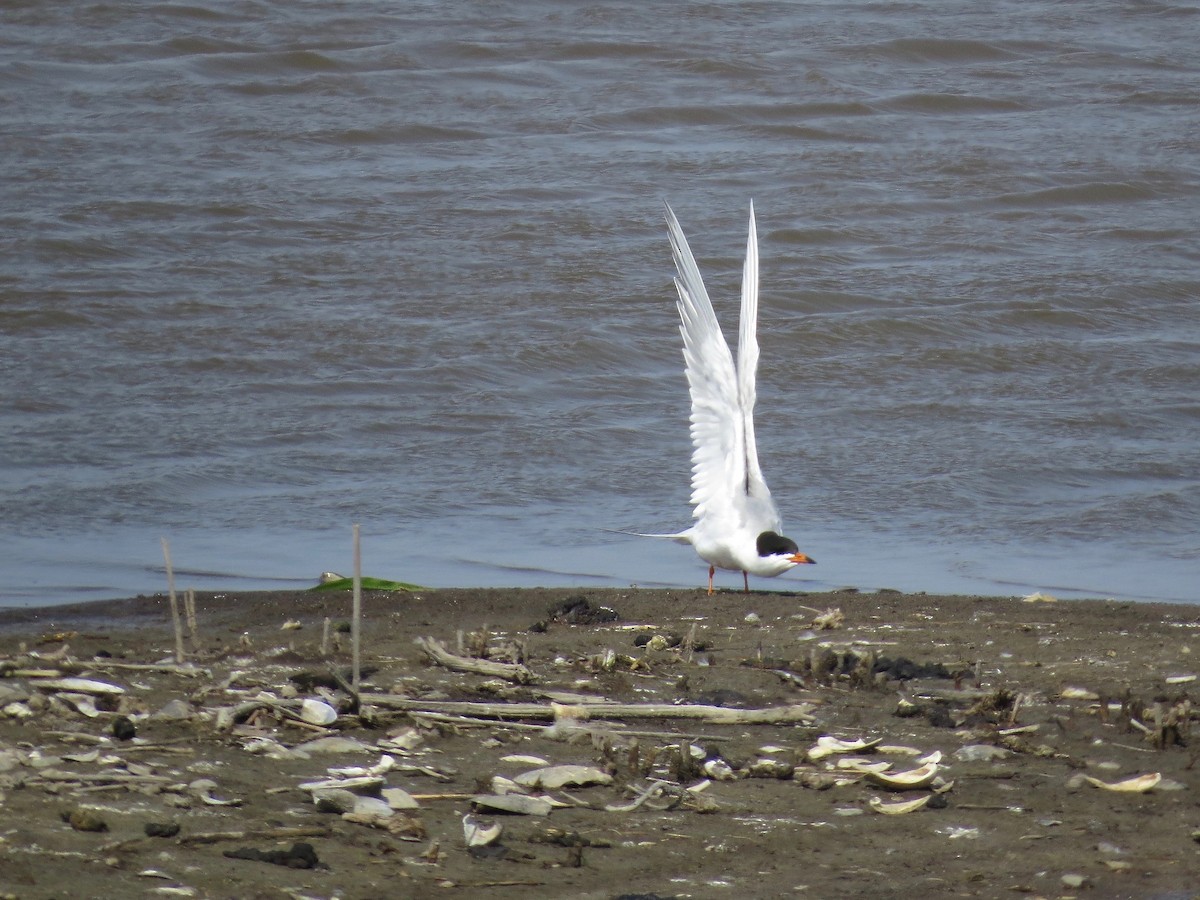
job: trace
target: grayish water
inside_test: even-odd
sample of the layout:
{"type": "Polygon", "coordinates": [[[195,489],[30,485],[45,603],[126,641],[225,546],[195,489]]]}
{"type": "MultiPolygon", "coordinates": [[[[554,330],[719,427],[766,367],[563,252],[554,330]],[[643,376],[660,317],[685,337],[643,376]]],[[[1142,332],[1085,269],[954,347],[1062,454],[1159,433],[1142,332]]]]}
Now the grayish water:
{"type": "Polygon", "coordinates": [[[688,233],[727,331],[735,327],[746,212],[755,199],[762,253],[758,435],[763,465],[791,536],[819,562],[757,587],[835,587],[1200,599],[1200,8],[1193,2],[602,3],[110,2],[5,0],[0,18],[0,605],[55,602],[162,590],[160,535],[170,538],[182,588],[268,587],[312,581],[322,569],[349,569],[351,522],[362,522],[366,573],[436,585],[703,584],[706,569],[688,548],[611,534],[603,529],[676,530],[689,522],[687,406],[661,201],[670,200],[688,233]]]}

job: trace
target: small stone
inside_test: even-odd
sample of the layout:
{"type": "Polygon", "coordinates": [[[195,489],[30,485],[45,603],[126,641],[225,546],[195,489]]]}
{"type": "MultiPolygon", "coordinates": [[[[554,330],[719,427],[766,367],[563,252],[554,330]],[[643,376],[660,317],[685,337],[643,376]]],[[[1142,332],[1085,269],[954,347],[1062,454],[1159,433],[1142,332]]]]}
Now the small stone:
{"type": "Polygon", "coordinates": [[[354,810],[358,796],[347,790],[335,789],[324,789],[313,792],[313,799],[317,809],[321,812],[343,814],[354,810]]]}
{"type": "Polygon", "coordinates": [[[112,723],[112,733],[115,738],[122,741],[129,740],[136,736],[137,730],[133,722],[126,716],[117,716],[112,723]]]}
{"type": "Polygon", "coordinates": [[[189,719],[192,715],[192,710],[189,704],[182,700],[177,698],[166,703],[163,707],[153,714],[153,718],[160,719],[177,721],[189,719]]]}
{"type": "Polygon", "coordinates": [[[180,824],[172,822],[164,823],[149,822],[144,825],[144,831],[147,836],[168,838],[176,836],[180,831],[180,824]]]}
{"type": "Polygon", "coordinates": [[[73,810],[66,816],[66,820],[74,830],[85,832],[103,832],[108,830],[108,825],[98,811],[82,807],[73,810]]]}

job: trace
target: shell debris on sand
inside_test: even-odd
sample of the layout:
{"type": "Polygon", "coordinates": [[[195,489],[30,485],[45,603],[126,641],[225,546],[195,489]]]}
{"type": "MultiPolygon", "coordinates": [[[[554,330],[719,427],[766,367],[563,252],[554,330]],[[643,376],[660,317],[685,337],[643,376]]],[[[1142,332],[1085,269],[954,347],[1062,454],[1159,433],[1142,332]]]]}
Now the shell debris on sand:
{"type": "MultiPolygon", "coordinates": [[[[721,865],[735,891],[747,887],[751,854],[802,828],[805,841],[849,871],[872,865],[853,846],[867,829],[918,828],[936,841],[979,833],[1011,858],[1013,888],[1037,887],[1036,872],[1076,872],[1075,863],[1054,868],[1045,859],[1048,844],[1087,853],[1086,838],[1059,827],[1044,841],[1050,820],[1075,821],[1085,788],[1069,795],[1065,780],[1083,765],[1118,786],[1117,772],[1138,772],[1150,752],[1164,779],[1190,786],[1185,752],[1169,745],[1128,749],[1126,733],[1060,689],[1078,683],[1100,697],[1124,697],[1044,625],[991,627],[981,604],[970,604],[970,639],[987,657],[963,685],[891,669],[864,679],[849,650],[831,649],[840,661],[814,677],[795,658],[789,600],[766,597],[751,643],[729,610],[716,610],[732,627],[712,629],[706,664],[644,641],[640,655],[614,641],[668,632],[640,617],[637,631],[554,623],[547,638],[529,637],[519,662],[533,677],[522,681],[435,663],[408,641],[451,607],[395,610],[400,637],[366,654],[380,669],[353,697],[336,682],[292,681],[301,671],[320,678],[325,664],[318,648],[321,616],[288,607],[306,627],[286,636],[292,646],[277,648],[279,615],[229,634],[227,650],[196,658],[198,672],[114,669],[124,695],[38,689],[26,677],[0,676],[0,700],[28,710],[25,720],[0,719],[25,745],[0,746],[0,787],[6,810],[34,794],[101,808],[110,830],[102,838],[55,823],[85,853],[102,840],[134,870],[155,869],[177,879],[186,870],[198,897],[218,894],[196,847],[232,840],[262,854],[305,837],[270,829],[311,828],[328,895],[369,895],[361,881],[389,865],[414,893],[468,892],[486,880],[507,881],[536,897],[569,896],[583,885],[615,888],[612,872],[658,872],[659,854],[686,852],[706,879],[721,865]],[[571,882],[560,879],[566,847],[603,847],[571,882]],[[110,733],[119,705],[137,726],[137,736],[119,743],[110,733]],[[182,825],[177,836],[149,839],[140,826],[174,818],[182,825]],[[632,662],[597,671],[587,660],[609,646],[632,662]],[[912,719],[892,715],[898,690],[922,708],[912,719]],[[762,839],[747,848],[745,820],[752,816],[762,839]],[[760,667],[737,665],[762,642],[760,667]],[[1025,639],[1024,652],[1005,656],[1012,635],[1025,639]],[[1021,843],[996,822],[1018,819],[1021,843]],[[240,631],[250,630],[253,650],[235,646],[240,631]],[[79,697],[94,697],[95,717],[79,707],[79,697]],[[883,826],[877,815],[919,817],[883,826]],[[808,718],[780,714],[804,706],[808,718]],[[4,787],[15,772],[23,790],[4,787]]],[[[892,622],[846,604],[841,630],[861,660],[870,641],[932,661],[944,634],[891,627],[892,622]]],[[[1138,856],[1132,835],[1125,856],[1088,872],[1100,894],[1128,861],[1139,877],[1156,864],[1138,856]]],[[[1151,724],[1164,678],[1149,675],[1122,706],[1151,724]]],[[[1173,816],[1181,801],[1159,783],[1144,803],[1173,816]]],[[[53,677],[107,678],[64,657],[53,677]]],[[[462,626],[465,635],[487,635],[492,649],[513,629],[462,626]]],[[[949,671],[963,671],[957,643],[944,657],[949,671]]],[[[1182,656],[1159,670],[1178,674],[1195,668],[1182,656]]],[[[1100,803],[1090,794],[1097,818],[1130,803],[1100,803]]],[[[830,882],[820,881],[810,891],[836,896],[830,882]]],[[[660,889],[645,874],[631,889],[660,889]]]]}
{"type": "Polygon", "coordinates": [[[1145,793],[1152,790],[1162,782],[1162,774],[1156,772],[1133,777],[1116,782],[1106,782],[1090,776],[1085,776],[1085,780],[1093,786],[1107,791],[1121,793],[1145,793]]]}

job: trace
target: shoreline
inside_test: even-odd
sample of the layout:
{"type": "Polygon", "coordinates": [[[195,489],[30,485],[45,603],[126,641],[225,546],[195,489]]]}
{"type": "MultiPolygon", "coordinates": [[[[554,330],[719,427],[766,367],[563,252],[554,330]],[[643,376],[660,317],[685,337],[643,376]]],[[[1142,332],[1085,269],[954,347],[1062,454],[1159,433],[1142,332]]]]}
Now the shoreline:
{"type": "Polygon", "coordinates": [[[371,897],[391,889],[410,896],[616,897],[628,893],[674,896],[878,896],[881,878],[900,896],[1189,896],[1200,879],[1200,813],[1190,697],[1200,665],[1200,606],[1095,599],[1032,604],[1006,598],[891,593],[742,593],[651,589],[495,588],[364,594],[362,705],[324,676],[349,662],[349,592],[196,592],[198,643],[187,666],[175,666],[170,611],[164,595],[0,611],[0,812],[0,892],[19,897],[139,895],[169,887],[176,896],[371,897]],[[600,784],[530,790],[556,805],[524,815],[500,813],[485,798],[535,766],[532,759],[598,770],[600,784]],[[305,785],[348,766],[379,771],[380,784],[362,810],[317,807],[305,785]],[[38,671],[107,684],[122,691],[81,700],[38,671]],[[310,844],[315,869],[263,861],[295,844],[310,844]],[[495,843],[468,848],[464,815],[503,831],[495,843]],[[436,663],[415,641],[432,637],[448,649],[452,661],[436,663]],[[396,789],[419,798],[414,809],[378,807],[396,789]],[[863,743],[857,751],[825,754],[829,739],[863,743]],[[296,719],[301,708],[334,713],[316,723],[296,719]],[[81,830],[88,815],[101,818],[106,831],[81,830]],[[171,836],[148,836],[146,826],[179,827],[171,836]],[[127,718],[136,736],[119,738],[113,728],[127,718]],[[454,669],[458,656],[481,671],[454,669]]]}

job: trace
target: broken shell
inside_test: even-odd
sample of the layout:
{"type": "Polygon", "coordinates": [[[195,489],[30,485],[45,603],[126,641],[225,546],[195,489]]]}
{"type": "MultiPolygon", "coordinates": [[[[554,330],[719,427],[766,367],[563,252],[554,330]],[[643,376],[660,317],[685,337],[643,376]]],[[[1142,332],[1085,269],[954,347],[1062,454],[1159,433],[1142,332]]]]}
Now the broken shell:
{"type": "Polygon", "coordinates": [[[281,627],[281,630],[289,631],[302,629],[303,625],[299,620],[292,619],[285,621],[281,627]]]}
{"type": "Polygon", "coordinates": [[[1150,773],[1113,783],[1104,782],[1090,776],[1085,776],[1085,780],[1095,787],[1115,792],[1136,793],[1144,793],[1156,787],[1162,780],[1162,773],[1150,773]]]}
{"type": "Polygon", "coordinates": [[[1021,600],[1026,603],[1052,603],[1057,602],[1057,598],[1050,594],[1044,592],[1038,591],[1022,597],[1021,600]]]}
{"type": "Polygon", "coordinates": [[[546,767],[550,765],[549,761],[537,756],[531,755],[514,754],[502,757],[500,761],[508,763],[517,763],[542,767],[546,767]]]}
{"type": "Polygon", "coordinates": [[[790,763],[775,759],[760,758],[745,768],[744,773],[749,777],[786,779],[792,777],[795,767],[790,763]]]}
{"type": "Polygon", "coordinates": [[[520,774],[514,779],[517,784],[526,787],[552,790],[568,786],[585,786],[594,784],[609,785],[613,780],[610,775],[594,767],[579,765],[561,765],[541,768],[520,774]]]}
{"type": "Polygon", "coordinates": [[[332,778],[300,784],[299,789],[310,791],[317,791],[331,789],[345,789],[361,795],[372,795],[378,793],[384,782],[384,778],[380,776],[364,776],[355,778],[332,778]]]}
{"type": "Polygon", "coordinates": [[[327,726],[332,724],[338,719],[338,713],[333,707],[321,701],[306,698],[301,704],[299,716],[302,720],[310,724],[321,726],[327,726]]]}
{"type": "Polygon", "coordinates": [[[875,748],[875,752],[886,755],[899,756],[919,756],[922,751],[916,748],[900,745],[880,745],[875,748]]]}
{"type": "Polygon", "coordinates": [[[878,813],[888,815],[901,815],[916,811],[924,807],[933,795],[927,795],[916,800],[885,803],[877,797],[872,797],[869,802],[870,809],[878,813]]]}
{"type": "Polygon", "coordinates": [[[38,688],[104,696],[118,696],[126,693],[124,688],[108,683],[84,678],[70,677],[62,678],[49,678],[37,680],[31,683],[38,688]]]}
{"type": "Polygon", "coordinates": [[[416,750],[424,743],[424,739],[416,728],[409,728],[405,730],[381,740],[377,744],[381,749],[386,750],[405,752],[411,752],[416,750]]]}
{"type": "Polygon", "coordinates": [[[188,790],[206,804],[214,806],[229,806],[234,807],[242,805],[243,799],[234,799],[222,800],[211,795],[218,785],[210,779],[198,779],[188,784],[188,790]]]}
{"type": "Polygon", "coordinates": [[[78,693],[60,693],[55,695],[56,699],[64,702],[76,711],[89,718],[97,718],[100,714],[96,707],[94,697],[86,694],[78,693]]]}
{"type": "Polygon", "coordinates": [[[394,809],[384,800],[374,797],[355,796],[352,813],[357,816],[374,819],[386,819],[394,814],[394,809]]]}
{"type": "Polygon", "coordinates": [[[359,766],[339,767],[332,767],[327,770],[330,775],[344,777],[380,776],[390,771],[396,767],[395,759],[388,754],[384,754],[376,765],[368,767],[359,766]]]}
{"type": "Polygon", "coordinates": [[[932,783],[939,767],[936,763],[930,763],[917,769],[894,773],[878,772],[866,772],[867,781],[891,790],[908,790],[926,788],[932,783]]]}
{"type": "Polygon", "coordinates": [[[711,759],[705,761],[702,766],[703,771],[709,778],[721,781],[727,781],[736,780],[737,776],[728,762],[718,757],[711,759]]]}
{"type": "Polygon", "coordinates": [[[521,794],[528,793],[526,789],[511,779],[498,775],[492,776],[491,786],[493,794],[506,794],[517,793],[521,794]]]}
{"type": "Polygon", "coordinates": [[[1099,699],[1099,695],[1095,692],[1081,687],[1064,687],[1059,694],[1062,699],[1072,699],[1094,701],[1099,699]]]}
{"type": "Polygon", "coordinates": [[[825,790],[833,787],[839,784],[839,776],[832,773],[825,773],[805,771],[794,774],[794,779],[804,787],[816,790],[825,790]]]}
{"type": "Polygon", "coordinates": [[[381,795],[391,809],[395,810],[402,809],[411,809],[418,808],[419,805],[416,799],[406,791],[400,788],[387,788],[382,791],[381,795]]]}
{"type": "Polygon", "coordinates": [[[338,789],[315,790],[312,795],[314,804],[320,812],[343,814],[353,811],[359,797],[349,791],[338,789]]]}
{"type": "Polygon", "coordinates": [[[552,803],[546,799],[515,794],[505,795],[479,795],[472,797],[471,802],[476,808],[484,811],[520,815],[548,816],[554,808],[552,803]]]}
{"type": "Polygon", "coordinates": [[[502,825],[497,822],[488,822],[469,814],[463,817],[464,838],[468,848],[483,847],[491,845],[498,841],[503,831],[502,825]]]}
{"type": "Polygon", "coordinates": [[[985,744],[974,744],[961,747],[953,753],[955,759],[964,762],[989,762],[999,759],[1004,759],[1012,755],[1011,751],[1003,748],[985,744]]]}
{"type": "Polygon", "coordinates": [[[844,753],[873,750],[881,743],[881,739],[876,738],[870,740],[858,739],[851,741],[846,741],[830,736],[820,736],[813,747],[808,750],[807,755],[810,760],[815,761],[830,755],[844,753]]]}
{"type": "Polygon", "coordinates": [[[835,765],[838,770],[847,771],[860,774],[885,772],[892,767],[892,763],[885,761],[872,762],[858,757],[848,757],[837,760],[835,765]]]}

